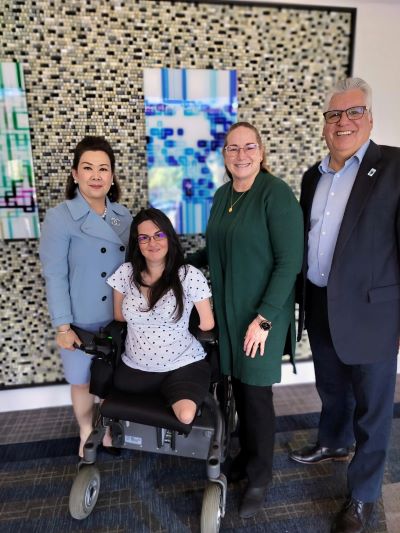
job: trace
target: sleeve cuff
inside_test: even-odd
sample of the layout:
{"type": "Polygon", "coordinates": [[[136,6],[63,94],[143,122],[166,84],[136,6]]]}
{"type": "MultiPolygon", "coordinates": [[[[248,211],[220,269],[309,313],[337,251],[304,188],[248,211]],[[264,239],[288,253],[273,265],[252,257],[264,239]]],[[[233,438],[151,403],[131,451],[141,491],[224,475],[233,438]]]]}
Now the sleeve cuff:
{"type": "Polygon", "coordinates": [[[65,316],[52,319],[51,322],[53,327],[57,327],[64,324],[69,324],[73,323],[73,316],[71,315],[65,315],[65,316]]]}

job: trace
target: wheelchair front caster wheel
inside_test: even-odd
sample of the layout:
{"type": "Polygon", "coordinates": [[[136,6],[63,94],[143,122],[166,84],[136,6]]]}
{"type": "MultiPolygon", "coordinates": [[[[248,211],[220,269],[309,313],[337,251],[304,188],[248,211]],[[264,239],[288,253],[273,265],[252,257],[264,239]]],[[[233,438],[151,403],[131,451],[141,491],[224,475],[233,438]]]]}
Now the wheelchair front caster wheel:
{"type": "Polygon", "coordinates": [[[222,489],[220,485],[216,483],[209,483],[206,487],[203,495],[203,499],[201,515],[201,533],[218,533],[221,524],[222,508],[222,489]]]}
{"type": "Polygon", "coordinates": [[[69,503],[69,510],[72,517],[79,520],[85,519],[92,511],[96,504],[98,498],[100,486],[100,474],[97,468],[93,465],[83,466],[79,471],[77,476],[74,481],[70,492],[69,503]]]}

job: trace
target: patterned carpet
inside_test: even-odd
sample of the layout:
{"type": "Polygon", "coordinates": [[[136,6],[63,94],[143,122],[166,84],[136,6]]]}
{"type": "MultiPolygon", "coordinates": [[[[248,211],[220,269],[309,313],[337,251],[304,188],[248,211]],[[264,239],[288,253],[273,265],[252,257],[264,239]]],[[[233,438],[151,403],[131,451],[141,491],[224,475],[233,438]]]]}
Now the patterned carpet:
{"type": "MultiPolygon", "coordinates": [[[[77,460],[75,454],[78,444],[77,438],[68,438],[0,445],[0,532],[56,532],[88,531],[100,533],[132,532],[137,533],[183,533],[198,532],[203,490],[205,483],[205,465],[202,461],[123,450],[121,456],[115,458],[103,453],[99,454],[97,463],[101,474],[101,487],[98,502],[92,514],[85,521],[77,521],[70,517],[68,507],[69,492],[77,471],[77,460]]],[[[222,521],[221,532],[328,533],[333,516],[341,505],[345,489],[346,464],[341,463],[306,466],[289,461],[287,457],[288,445],[301,446],[315,438],[318,413],[278,417],[274,477],[262,512],[248,520],[241,520],[236,510],[245,484],[229,485],[226,514],[222,521]]],[[[400,410],[397,404],[384,483],[400,482],[400,410]]],[[[371,531],[383,533],[386,529],[383,508],[379,506],[374,527],[371,531]]]]}

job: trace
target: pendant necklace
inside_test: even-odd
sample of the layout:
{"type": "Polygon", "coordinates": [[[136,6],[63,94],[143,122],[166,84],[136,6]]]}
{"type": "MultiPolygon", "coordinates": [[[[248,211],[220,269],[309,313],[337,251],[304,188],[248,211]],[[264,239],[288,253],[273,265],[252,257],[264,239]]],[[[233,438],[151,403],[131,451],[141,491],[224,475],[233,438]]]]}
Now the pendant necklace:
{"type": "Polygon", "coordinates": [[[242,192],[242,193],[233,203],[233,185],[232,183],[231,190],[231,199],[230,203],[231,203],[230,207],[228,209],[228,213],[232,213],[233,209],[233,208],[239,201],[242,197],[247,191],[242,192]]]}

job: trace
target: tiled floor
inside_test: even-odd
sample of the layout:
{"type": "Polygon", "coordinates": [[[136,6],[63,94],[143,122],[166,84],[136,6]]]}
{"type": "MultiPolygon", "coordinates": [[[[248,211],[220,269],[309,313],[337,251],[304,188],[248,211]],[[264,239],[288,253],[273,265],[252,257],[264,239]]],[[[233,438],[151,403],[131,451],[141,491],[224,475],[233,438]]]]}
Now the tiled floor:
{"type": "MultiPolygon", "coordinates": [[[[2,429],[0,433],[0,445],[20,442],[30,442],[49,439],[55,439],[61,437],[72,437],[77,435],[77,428],[70,406],[36,410],[0,413],[0,425],[2,429]]],[[[277,416],[315,412],[320,411],[320,401],[313,384],[281,386],[274,388],[274,395],[275,407],[277,416]]],[[[388,529],[388,533],[400,533],[400,483],[384,486],[383,498],[388,529]]],[[[398,376],[395,402],[400,402],[400,376],[398,376]]]]}

